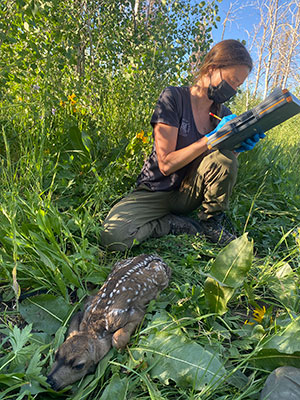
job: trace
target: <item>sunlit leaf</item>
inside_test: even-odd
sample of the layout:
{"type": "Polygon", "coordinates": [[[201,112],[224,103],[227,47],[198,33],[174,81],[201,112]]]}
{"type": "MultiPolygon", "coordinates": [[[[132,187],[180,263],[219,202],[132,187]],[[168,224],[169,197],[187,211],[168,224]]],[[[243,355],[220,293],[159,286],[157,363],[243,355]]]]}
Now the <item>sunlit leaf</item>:
{"type": "Polygon", "coordinates": [[[275,297],[279,299],[283,305],[284,304],[287,307],[294,309],[299,300],[298,299],[299,295],[298,292],[297,277],[295,273],[288,263],[286,263],[276,272],[275,276],[270,277],[268,281],[268,285],[275,297]]]}
{"type": "Polygon", "coordinates": [[[205,298],[211,312],[223,314],[227,311],[227,304],[233,295],[236,288],[240,287],[243,283],[252,264],[253,246],[253,241],[249,241],[246,234],[229,243],[217,256],[211,268],[205,283],[204,288],[205,298]]]}
{"type": "Polygon", "coordinates": [[[204,286],[204,290],[206,301],[209,307],[210,311],[219,314],[224,314],[227,310],[227,304],[230,299],[234,293],[235,289],[227,286],[222,286],[215,280],[211,278],[207,278],[204,286]]]}
{"type": "Polygon", "coordinates": [[[252,264],[253,250],[253,240],[248,240],[246,232],[245,234],[229,243],[225,248],[220,251],[210,269],[209,276],[218,281],[221,285],[225,285],[234,288],[241,286],[252,264]]]}

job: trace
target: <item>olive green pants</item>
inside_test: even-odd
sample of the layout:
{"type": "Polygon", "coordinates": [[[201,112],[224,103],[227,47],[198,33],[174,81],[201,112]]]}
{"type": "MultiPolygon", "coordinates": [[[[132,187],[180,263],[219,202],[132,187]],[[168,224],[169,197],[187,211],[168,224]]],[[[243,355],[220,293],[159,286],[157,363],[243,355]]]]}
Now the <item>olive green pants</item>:
{"type": "Polygon", "coordinates": [[[101,234],[101,243],[110,250],[123,251],[135,244],[139,243],[151,237],[160,237],[166,235],[170,232],[170,225],[167,218],[168,214],[185,215],[202,206],[201,219],[207,219],[216,213],[222,212],[228,208],[229,198],[236,180],[238,164],[236,156],[230,151],[223,150],[212,152],[200,158],[192,169],[189,177],[183,181],[178,191],[152,191],[145,185],[141,185],[113,207],[107,216],[103,224],[103,230],[101,234]]]}

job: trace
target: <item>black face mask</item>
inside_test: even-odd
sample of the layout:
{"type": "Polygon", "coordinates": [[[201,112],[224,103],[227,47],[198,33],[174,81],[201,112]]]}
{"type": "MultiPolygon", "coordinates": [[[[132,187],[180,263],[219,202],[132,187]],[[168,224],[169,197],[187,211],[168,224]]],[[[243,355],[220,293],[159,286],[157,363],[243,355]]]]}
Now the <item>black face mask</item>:
{"type": "Polygon", "coordinates": [[[218,104],[226,102],[228,100],[238,92],[234,89],[223,79],[217,86],[212,86],[210,82],[207,92],[208,98],[218,104]]]}

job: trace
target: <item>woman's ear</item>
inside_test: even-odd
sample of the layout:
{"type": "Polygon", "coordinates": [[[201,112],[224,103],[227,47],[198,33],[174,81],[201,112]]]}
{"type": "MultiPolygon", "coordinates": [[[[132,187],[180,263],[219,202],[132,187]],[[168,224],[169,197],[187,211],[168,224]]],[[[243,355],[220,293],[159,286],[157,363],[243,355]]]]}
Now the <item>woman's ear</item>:
{"type": "Polygon", "coordinates": [[[214,66],[210,66],[207,71],[207,74],[210,78],[211,76],[212,75],[214,71],[216,71],[217,68],[214,66]]]}

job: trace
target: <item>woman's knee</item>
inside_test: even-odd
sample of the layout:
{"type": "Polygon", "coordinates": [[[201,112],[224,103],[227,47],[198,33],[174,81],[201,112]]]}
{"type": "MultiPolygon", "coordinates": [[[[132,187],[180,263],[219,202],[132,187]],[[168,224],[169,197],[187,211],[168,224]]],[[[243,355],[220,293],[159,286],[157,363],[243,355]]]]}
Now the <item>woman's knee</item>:
{"type": "Polygon", "coordinates": [[[125,235],[125,233],[121,233],[119,228],[117,226],[115,227],[110,227],[106,224],[104,224],[102,228],[104,229],[101,232],[101,244],[107,249],[111,251],[125,251],[132,246],[133,242],[133,240],[125,235]]]}
{"type": "Polygon", "coordinates": [[[227,176],[227,178],[235,182],[236,178],[237,178],[238,168],[238,161],[236,155],[230,150],[219,150],[212,153],[212,161],[211,159],[212,165],[215,165],[222,175],[227,176]]]}

